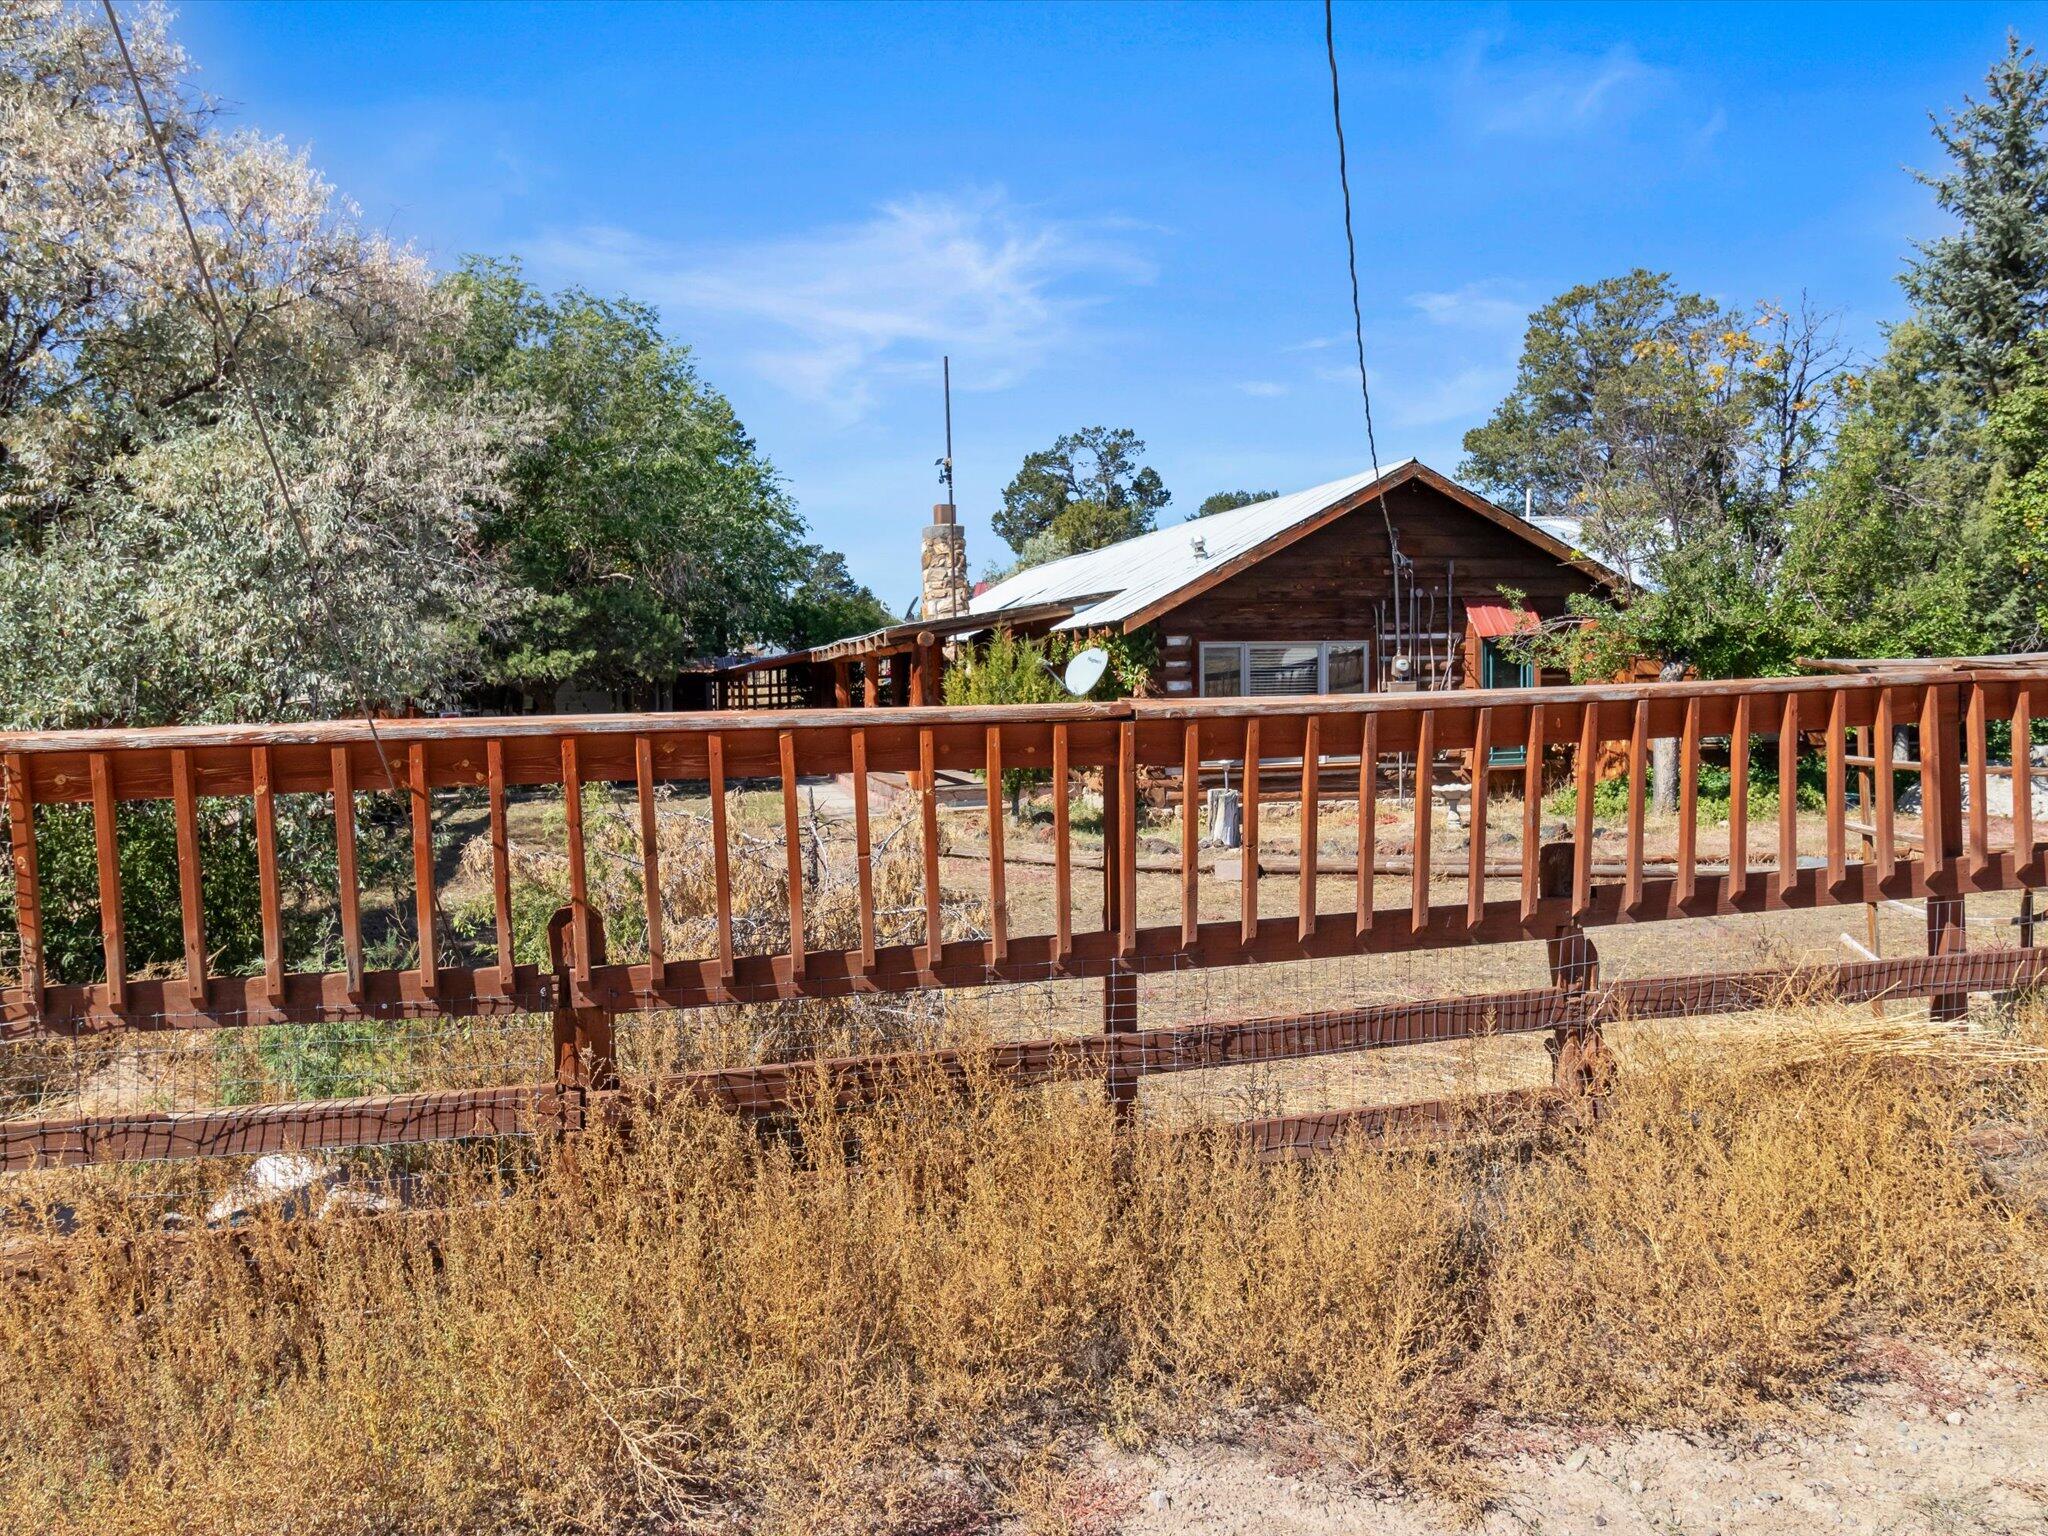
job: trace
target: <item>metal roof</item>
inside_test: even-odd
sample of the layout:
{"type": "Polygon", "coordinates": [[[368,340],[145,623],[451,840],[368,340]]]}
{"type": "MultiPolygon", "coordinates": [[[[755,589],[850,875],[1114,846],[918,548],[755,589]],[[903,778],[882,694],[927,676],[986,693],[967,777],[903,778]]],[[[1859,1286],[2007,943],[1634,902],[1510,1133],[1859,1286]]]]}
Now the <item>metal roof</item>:
{"type": "Polygon", "coordinates": [[[976,617],[995,618],[1022,608],[1057,602],[1071,602],[1076,610],[1056,628],[1085,629],[1120,624],[1210,576],[1226,563],[1248,556],[1348,502],[1420,475],[1453,491],[1461,500],[1560,559],[1592,567],[1593,563],[1550,530],[1483,501],[1411,458],[1384,467],[1377,478],[1368,472],[1228,511],[1171,525],[1098,550],[1084,552],[1021,571],[974,596],[971,607],[976,617]]]}

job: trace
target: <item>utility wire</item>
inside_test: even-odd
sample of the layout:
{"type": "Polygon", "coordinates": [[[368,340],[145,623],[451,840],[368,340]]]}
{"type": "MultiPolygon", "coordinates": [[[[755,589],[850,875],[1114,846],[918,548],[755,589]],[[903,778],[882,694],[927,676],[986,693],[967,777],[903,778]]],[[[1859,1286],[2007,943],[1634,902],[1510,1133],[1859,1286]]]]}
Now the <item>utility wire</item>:
{"type": "MultiPolygon", "coordinates": [[[[101,1],[147,130],[187,236],[207,303],[213,331],[217,374],[224,378],[230,370],[229,341],[230,330],[185,198],[111,0],[101,1]]],[[[265,419],[246,373],[235,374],[278,486],[279,492],[309,566],[317,568],[308,528],[293,499],[265,419]]]]}
{"type": "MultiPolygon", "coordinates": [[[[1363,326],[1345,138],[1342,123],[1338,63],[1334,45],[1333,0],[1324,0],[1326,53],[1331,82],[1333,119],[1337,146],[1357,364],[1372,473],[1376,485],[1381,477],[1376,445],[1363,336],[1363,326]]],[[[1383,488],[1379,489],[1378,502],[1388,535],[1397,654],[1401,650],[1402,572],[1408,562],[1401,553],[1383,488]]]]}

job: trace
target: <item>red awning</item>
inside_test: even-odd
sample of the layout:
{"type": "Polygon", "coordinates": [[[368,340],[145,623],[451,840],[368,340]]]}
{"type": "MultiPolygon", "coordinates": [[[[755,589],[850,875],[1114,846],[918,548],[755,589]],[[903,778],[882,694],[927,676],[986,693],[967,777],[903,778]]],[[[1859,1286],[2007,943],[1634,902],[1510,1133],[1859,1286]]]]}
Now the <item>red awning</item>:
{"type": "Polygon", "coordinates": [[[1473,632],[1480,638],[1498,638],[1518,633],[1533,631],[1539,627],[1540,621],[1537,615],[1525,609],[1519,610],[1496,604],[1468,604],[1468,621],[1473,632]]]}

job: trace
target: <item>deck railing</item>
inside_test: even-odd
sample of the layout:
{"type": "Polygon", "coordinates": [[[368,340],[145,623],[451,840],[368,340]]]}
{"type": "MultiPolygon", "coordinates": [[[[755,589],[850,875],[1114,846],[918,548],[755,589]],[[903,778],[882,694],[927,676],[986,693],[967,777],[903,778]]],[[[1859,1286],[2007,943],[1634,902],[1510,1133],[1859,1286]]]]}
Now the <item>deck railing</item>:
{"type": "MultiPolygon", "coordinates": [[[[1127,1098],[1136,1075],[1191,1054],[1162,1041],[1133,1044],[1135,977],[1147,970],[1240,965],[1578,934],[1607,925],[1928,898],[1929,956],[1960,952],[1960,897],[2041,885],[2046,852],[2032,813],[2031,723],[2048,704],[2048,664],[1935,664],[1862,673],[1755,680],[1285,699],[719,714],[426,719],[2,735],[19,972],[0,989],[0,1039],[317,1021],[554,1012],[563,1049],[548,1113],[564,1115],[567,1093],[609,1088],[610,1018],[617,1013],[1066,977],[1107,977],[1105,1042],[1019,1047],[1037,1067],[1082,1056],[1127,1098]],[[1488,779],[1520,778],[1520,863],[1509,895],[1488,865],[1489,795],[1472,794],[1463,870],[1431,867],[1441,797],[1412,793],[1406,900],[1376,906],[1378,820],[1394,763],[1486,762],[1501,748],[1520,748],[1521,764],[1488,779]],[[279,796],[325,796],[333,830],[341,964],[331,972],[289,970],[276,827],[279,796]],[[134,974],[127,959],[117,805],[167,800],[174,825],[183,962],[172,974],[134,974]],[[50,975],[36,829],[40,807],[90,807],[103,966],[95,978],[50,975]],[[200,831],[201,800],[241,801],[256,837],[262,964],[252,975],[213,973],[200,831]],[[403,969],[371,969],[366,958],[356,796],[400,795],[408,808],[417,960],[403,969]],[[570,899],[549,963],[515,957],[508,807],[534,785],[560,793],[570,899]],[[493,925],[484,956],[443,953],[436,913],[435,793],[480,791],[486,806],[493,925]],[[638,955],[612,956],[589,890],[583,787],[627,785],[637,802],[648,939],[638,955]],[[735,921],[728,789],[743,782],[780,791],[789,912],[775,948],[746,945],[735,921]],[[660,906],[659,791],[684,784],[708,794],[713,921],[702,953],[673,954],[660,906]],[[858,937],[826,947],[806,933],[806,781],[840,775],[851,803],[858,937]],[[937,777],[962,770],[986,776],[985,920],[971,938],[945,936],[937,777]],[[1004,774],[1025,768],[1051,781],[1051,919],[1026,931],[1006,890],[1004,774]],[[874,876],[880,786],[908,785],[921,864],[922,923],[910,943],[882,932],[874,876]],[[1204,914],[1200,792],[1220,767],[1241,791],[1245,861],[1233,917],[1204,914]],[[1276,763],[1300,775],[1297,894],[1284,914],[1261,909],[1257,856],[1276,763]],[[1147,791],[1178,805],[1175,898],[1139,900],[1141,817],[1147,791]],[[1359,805],[1349,910],[1324,910],[1330,856],[1318,831],[1335,773],[1359,805]],[[1653,742],[1674,737],[1679,767],[1675,860],[1651,860],[1644,835],[1653,742]],[[1798,780],[1802,741],[1818,741],[1823,769],[1820,851],[1801,857],[1798,780]],[[1773,827],[1749,826],[1750,749],[1774,737],[1783,788],[1773,827]],[[1619,766],[1627,812],[1617,857],[1596,852],[1595,787],[1603,762],[1619,766]],[[1724,741],[1730,776],[1727,834],[1699,824],[1699,766],[1724,741]],[[1576,792],[1567,846],[1545,853],[1544,799],[1562,770],[1576,792]],[[1100,796],[1101,874],[1076,836],[1076,786],[1082,786],[1091,826],[1100,796]],[[2008,828],[1991,836],[1990,785],[2013,779],[2008,828]],[[1921,802],[1908,837],[1898,793],[1917,780],[1921,802]],[[2009,765],[1991,762],[1993,728],[2016,744],[2009,765]],[[1100,903],[1075,893],[1100,878],[1100,903]]],[[[379,1101],[378,1132],[458,1134],[529,1127],[533,1087],[379,1101]]],[[[157,1129],[97,1137],[85,1122],[0,1124],[0,1166],[179,1148],[181,1135],[166,1117],[157,1129]]],[[[1204,1045],[1199,1066],[1240,1059],[1292,1030],[1292,1053],[1392,1042],[1398,1006],[1381,1018],[1231,1021],[1237,1046],[1204,1045]]],[[[1955,1012],[1963,984],[2004,985],[2031,973],[2029,961],[1904,971],[1893,979],[1955,1012]]],[[[767,1068],[694,1085],[733,1102],[776,1098],[767,1068]]],[[[1557,1027],[1556,999],[1491,999],[1489,1019],[1557,1027]]],[[[242,1150],[322,1133],[304,1117],[293,1130],[227,1139],[242,1150]]]]}

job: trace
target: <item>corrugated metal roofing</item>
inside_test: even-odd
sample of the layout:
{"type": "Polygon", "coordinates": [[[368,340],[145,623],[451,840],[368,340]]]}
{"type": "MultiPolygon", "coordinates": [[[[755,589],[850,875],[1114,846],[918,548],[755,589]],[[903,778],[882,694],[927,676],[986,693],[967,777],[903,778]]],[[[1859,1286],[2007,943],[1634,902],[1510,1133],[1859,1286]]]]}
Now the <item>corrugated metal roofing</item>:
{"type": "Polygon", "coordinates": [[[1497,604],[1467,603],[1466,608],[1469,624],[1473,632],[1481,638],[1498,638],[1538,628],[1541,623],[1536,614],[1527,610],[1516,610],[1497,604]]]}
{"type": "MultiPolygon", "coordinates": [[[[1059,601],[1087,603],[1056,627],[1082,630],[1117,623],[1200,578],[1205,571],[1258,547],[1374,484],[1374,476],[1368,472],[1295,493],[1162,528],[1107,547],[1074,555],[1020,572],[973,596],[972,613],[991,616],[1012,609],[1059,601]]],[[[1406,460],[1383,467],[1379,479],[1390,479],[1416,461],[1406,460]]]]}

